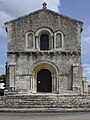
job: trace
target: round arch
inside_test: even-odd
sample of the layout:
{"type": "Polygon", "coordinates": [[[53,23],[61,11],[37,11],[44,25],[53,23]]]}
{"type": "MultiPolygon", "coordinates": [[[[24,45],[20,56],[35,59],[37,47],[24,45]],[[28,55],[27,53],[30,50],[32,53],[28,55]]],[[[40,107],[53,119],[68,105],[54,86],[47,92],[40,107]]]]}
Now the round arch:
{"type": "Polygon", "coordinates": [[[42,70],[46,70],[50,71],[52,79],[52,91],[51,89],[52,93],[56,93],[57,89],[57,80],[58,78],[57,77],[59,72],[58,68],[54,63],[47,61],[39,61],[41,62],[37,62],[32,68],[31,73],[33,76],[33,89],[36,94],[37,90],[37,73],[42,70]]]}
{"type": "Polygon", "coordinates": [[[44,33],[49,34],[47,35],[53,36],[53,32],[48,28],[43,27],[43,28],[38,29],[35,34],[35,36],[38,36],[44,33]]]}
{"type": "Polygon", "coordinates": [[[58,76],[59,71],[58,67],[53,63],[49,61],[41,61],[39,62],[38,62],[32,67],[31,74],[36,74],[39,70],[43,69],[47,69],[53,74],[57,74],[58,76]]]}
{"type": "Polygon", "coordinates": [[[45,36],[48,36],[48,46],[47,43],[46,44],[48,47],[48,49],[45,49],[46,50],[52,50],[53,48],[53,41],[54,43],[53,38],[54,35],[51,29],[43,27],[43,28],[38,29],[35,34],[36,41],[35,45],[36,43],[36,49],[40,50],[45,50],[44,49],[42,49],[41,49],[40,44],[41,40],[40,42],[41,39],[40,39],[42,35],[45,35],[44,38],[44,42],[42,43],[43,45],[45,41],[46,42],[46,37],[45,36]]]}

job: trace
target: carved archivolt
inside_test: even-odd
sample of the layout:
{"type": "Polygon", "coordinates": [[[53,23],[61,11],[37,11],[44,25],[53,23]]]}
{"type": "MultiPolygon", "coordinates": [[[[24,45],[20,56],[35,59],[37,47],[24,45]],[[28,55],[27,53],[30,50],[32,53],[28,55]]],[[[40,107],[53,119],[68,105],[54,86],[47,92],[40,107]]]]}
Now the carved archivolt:
{"type": "Polygon", "coordinates": [[[39,70],[40,71],[42,69],[47,69],[53,74],[51,75],[56,75],[57,74],[58,76],[59,71],[58,67],[53,63],[48,61],[42,61],[38,62],[33,66],[31,72],[30,70],[31,74],[37,74],[39,70]]]}

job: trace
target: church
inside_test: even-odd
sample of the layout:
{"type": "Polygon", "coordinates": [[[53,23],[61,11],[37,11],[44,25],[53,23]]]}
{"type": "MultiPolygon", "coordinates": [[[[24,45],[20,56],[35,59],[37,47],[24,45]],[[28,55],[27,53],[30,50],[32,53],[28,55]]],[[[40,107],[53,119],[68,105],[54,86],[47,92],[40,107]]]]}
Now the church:
{"type": "Polygon", "coordinates": [[[71,95],[69,94],[78,95],[82,95],[87,94],[87,81],[84,80],[83,71],[81,63],[81,33],[83,29],[83,22],[80,21],[69,17],[51,10],[47,9],[47,5],[45,2],[42,7],[43,8],[33,12],[29,14],[15,19],[7,22],[5,24],[6,29],[8,38],[8,43],[6,72],[7,76],[6,85],[6,89],[11,92],[16,91],[17,94],[21,93],[22,94],[56,94],[65,95],[63,94],[71,95]]]}

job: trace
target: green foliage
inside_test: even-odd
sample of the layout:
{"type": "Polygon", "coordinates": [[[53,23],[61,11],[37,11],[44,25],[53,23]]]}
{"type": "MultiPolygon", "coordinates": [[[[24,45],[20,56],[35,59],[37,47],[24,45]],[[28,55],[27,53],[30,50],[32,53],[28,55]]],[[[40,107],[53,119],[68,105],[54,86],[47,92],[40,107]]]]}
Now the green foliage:
{"type": "Polygon", "coordinates": [[[0,74],[0,78],[6,79],[6,74],[2,74],[1,76],[0,74]]]}

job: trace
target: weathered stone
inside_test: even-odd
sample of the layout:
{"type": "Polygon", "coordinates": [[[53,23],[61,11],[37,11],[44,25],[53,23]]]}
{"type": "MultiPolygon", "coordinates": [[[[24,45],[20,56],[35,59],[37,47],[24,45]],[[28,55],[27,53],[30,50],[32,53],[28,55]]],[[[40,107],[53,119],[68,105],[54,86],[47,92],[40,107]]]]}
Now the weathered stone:
{"type": "Polygon", "coordinates": [[[59,110],[61,108],[79,108],[77,109],[84,108],[90,108],[90,101],[87,101],[90,99],[85,96],[69,95],[71,96],[65,95],[53,95],[55,96],[51,95],[9,95],[7,96],[2,98],[2,100],[0,100],[0,108],[18,108],[16,109],[21,108],[44,108],[44,109],[48,108],[49,111],[52,108],[56,108],[56,110],[59,110]]]}
{"type": "MultiPolygon", "coordinates": [[[[80,95],[86,93],[87,94],[86,90],[83,83],[83,79],[81,63],[81,54],[80,39],[82,27],[83,23],[82,22],[63,15],[47,9],[41,9],[39,10],[34,12],[27,15],[5,23],[7,27],[8,35],[8,48],[7,65],[8,71],[7,78],[7,89],[13,91],[15,94],[15,91],[19,93],[35,93],[39,92],[38,87],[41,81],[38,81],[38,74],[40,70],[47,70],[50,72],[51,84],[51,88],[50,92],[52,93],[59,94],[69,94],[67,95],[74,94],[80,95]],[[44,38],[47,37],[48,41],[48,48],[42,49],[41,50],[41,45],[43,46],[47,43],[41,43],[41,38],[42,34],[44,38]],[[13,69],[12,71],[12,64],[14,64],[13,69]]],[[[49,89],[50,84],[48,83],[47,85],[49,89]]],[[[46,92],[44,91],[41,89],[42,92],[46,92]]],[[[44,81],[43,84],[41,85],[44,85],[44,81]]]]}

